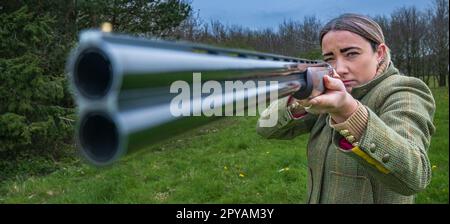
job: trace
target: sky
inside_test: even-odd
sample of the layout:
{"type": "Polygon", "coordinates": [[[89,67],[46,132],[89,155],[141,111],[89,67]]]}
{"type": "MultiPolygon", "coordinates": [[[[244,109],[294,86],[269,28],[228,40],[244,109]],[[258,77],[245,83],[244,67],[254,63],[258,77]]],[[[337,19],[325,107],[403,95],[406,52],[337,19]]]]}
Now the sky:
{"type": "Polygon", "coordinates": [[[378,15],[390,15],[394,10],[404,6],[416,6],[420,11],[432,6],[432,0],[191,0],[194,11],[198,12],[201,19],[206,22],[213,20],[217,20],[226,25],[239,25],[253,29],[261,29],[269,27],[274,29],[285,20],[301,20],[306,16],[315,16],[320,19],[323,23],[343,13],[350,12],[373,16],[378,15]]]}

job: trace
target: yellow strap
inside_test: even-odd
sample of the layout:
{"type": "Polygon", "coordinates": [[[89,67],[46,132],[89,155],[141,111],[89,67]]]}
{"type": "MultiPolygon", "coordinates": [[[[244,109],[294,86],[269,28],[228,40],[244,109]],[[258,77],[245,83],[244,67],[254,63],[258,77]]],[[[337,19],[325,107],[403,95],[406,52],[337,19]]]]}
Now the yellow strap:
{"type": "Polygon", "coordinates": [[[379,171],[385,174],[391,173],[390,172],[390,171],[384,167],[381,163],[371,157],[366,153],[359,148],[359,146],[355,146],[357,147],[352,148],[352,152],[353,152],[362,158],[370,164],[375,166],[379,171]]]}

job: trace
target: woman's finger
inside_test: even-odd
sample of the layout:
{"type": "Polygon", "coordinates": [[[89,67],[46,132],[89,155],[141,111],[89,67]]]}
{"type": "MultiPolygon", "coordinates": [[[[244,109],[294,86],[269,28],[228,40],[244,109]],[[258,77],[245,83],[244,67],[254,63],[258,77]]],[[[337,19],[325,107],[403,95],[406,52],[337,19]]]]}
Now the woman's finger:
{"type": "Polygon", "coordinates": [[[309,103],[316,107],[320,107],[324,109],[331,108],[333,108],[336,104],[336,103],[340,101],[339,94],[331,93],[333,94],[325,94],[312,98],[314,99],[309,100],[309,103]]]}
{"type": "Polygon", "coordinates": [[[343,83],[340,79],[329,77],[331,76],[324,76],[324,85],[328,90],[345,91],[345,87],[343,83]]]}

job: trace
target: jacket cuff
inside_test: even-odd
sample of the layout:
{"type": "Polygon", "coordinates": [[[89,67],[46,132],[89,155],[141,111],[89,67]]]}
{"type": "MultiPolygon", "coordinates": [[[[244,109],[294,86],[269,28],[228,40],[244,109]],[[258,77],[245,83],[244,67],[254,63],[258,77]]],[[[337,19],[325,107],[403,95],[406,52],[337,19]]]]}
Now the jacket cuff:
{"type": "Polygon", "coordinates": [[[348,130],[348,131],[352,137],[353,135],[355,139],[354,141],[359,141],[365,130],[367,126],[368,118],[368,113],[367,109],[363,106],[363,104],[358,101],[358,107],[356,111],[345,121],[341,123],[336,123],[329,115],[329,121],[330,127],[331,127],[337,131],[348,130]]]}
{"type": "Polygon", "coordinates": [[[333,131],[332,136],[332,144],[336,146],[339,151],[343,152],[359,162],[361,164],[365,164],[370,165],[374,168],[375,168],[380,172],[384,174],[388,174],[391,172],[388,168],[384,166],[385,165],[376,159],[378,158],[373,158],[371,154],[369,154],[366,149],[365,151],[365,146],[359,146],[359,143],[353,146],[345,140],[339,132],[335,131],[333,131]],[[349,144],[342,144],[346,142],[349,144]]]}

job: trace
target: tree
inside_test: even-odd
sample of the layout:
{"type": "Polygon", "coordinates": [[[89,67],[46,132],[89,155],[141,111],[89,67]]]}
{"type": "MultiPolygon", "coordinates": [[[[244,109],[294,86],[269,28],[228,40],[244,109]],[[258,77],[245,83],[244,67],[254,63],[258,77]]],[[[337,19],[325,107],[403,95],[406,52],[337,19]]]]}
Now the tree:
{"type": "Polygon", "coordinates": [[[134,1],[124,0],[116,0],[112,1],[106,0],[89,1],[85,0],[79,0],[77,7],[77,26],[82,28],[93,27],[99,27],[102,22],[110,22],[116,32],[122,32],[146,36],[153,36],[166,37],[170,33],[186,19],[192,11],[190,5],[182,1],[176,0],[138,0],[134,1]]]}
{"type": "Polygon", "coordinates": [[[433,8],[428,11],[430,22],[428,33],[428,42],[431,53],[433,55],[434,61],[433,65],[434,65],[436,74],[437,74],[439,86],[446,86],[447,78],[449,74],[449,8],[449,0],[434,0],[433,4],[433,8]]]}
{"type": "Polygon", "coordinates": [[[0,151],[18,148],[32,145],[37,148],[43,149],[50,148],[71,137],[72,125],[67,122],[67,116],[74,113],[72,109],[59,106],[64,96],[64,88],[65,82],[64,78],[51,76],[52,69],[48,63],[49,52],[57,45],[53,44],[54,31],[51,27],[54,21],[48,14],[40,15],[29,11],[26,5],[14,12],[0,15],[0,37],[1,41],[0,52],[0,138],[0,151]]]}
{"type": "Polygon", "coordinates": [[[426,30],[426,24],[423,18],[423,14],[414,7],[407,8],[403,7],[393,12],[391,16],[390,37],[390,46],[392,50],[392,55],[399,68],[411,76],[418,76],[421,72],[420,59],[424,56],[422,55],[423,41],[425,32],[419,32],[422,30],[426,30]]]}

